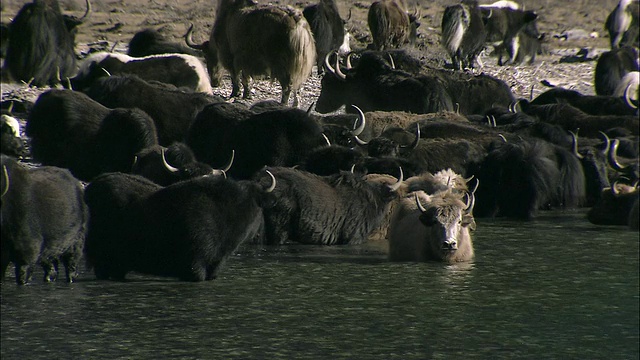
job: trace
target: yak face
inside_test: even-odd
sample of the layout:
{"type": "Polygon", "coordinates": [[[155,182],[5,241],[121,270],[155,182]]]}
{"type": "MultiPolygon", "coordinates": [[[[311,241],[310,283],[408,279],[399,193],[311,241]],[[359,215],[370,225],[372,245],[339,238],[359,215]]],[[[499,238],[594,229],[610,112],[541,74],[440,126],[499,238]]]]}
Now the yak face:
{"type": "Polygon", "coordinates": [[[475,222],[472,215],[467,211],[471,204],[466,204],[456,195],[449,191],[446,191],[430,195],[422,195],[428,199],[425,207],[421,202],[418,193],[415,193],[416,204],[421,212],[419,219],[422,224],[428,228],[427,234],[431,241],[430,242],[431,251],[444,259],[451,256],[460,248],[467,245],[470,240],[469,230],[475,230],[475,222]]]}

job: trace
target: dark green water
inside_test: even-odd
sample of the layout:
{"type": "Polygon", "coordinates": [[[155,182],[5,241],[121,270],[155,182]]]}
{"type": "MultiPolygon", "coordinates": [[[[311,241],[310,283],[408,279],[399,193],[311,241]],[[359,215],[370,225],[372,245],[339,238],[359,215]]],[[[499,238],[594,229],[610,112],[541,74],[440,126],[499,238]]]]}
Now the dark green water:
{"type": "Polygon", "coordinates": [[[479,219],[475,236],[476,260],[471,264],[447,265],[436,263],[388,263],[382,253],[370,247],[328,247],[296,246],[244,251],[229,261],[216,282],[185,283],[167,279],[134,275],[125,283],[96,281],[92,274],[85,274],[77,284],[43,284],[39,278],[31,285],[17,288],[11,277],[1,287],[1,359],[415,359],[639,359],[639,234],[620,227],[598,227],[585,222],[583,213],[543,213],[537,220],[528,223],[479,219]]]}

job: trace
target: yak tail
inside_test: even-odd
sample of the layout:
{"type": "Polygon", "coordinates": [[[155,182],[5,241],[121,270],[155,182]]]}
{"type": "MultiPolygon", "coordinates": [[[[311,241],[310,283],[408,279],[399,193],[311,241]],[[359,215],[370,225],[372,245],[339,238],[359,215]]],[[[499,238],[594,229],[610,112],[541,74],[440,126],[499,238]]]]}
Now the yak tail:
{"type": "Polygon", "coordinates": [[[289,40],[293,57],[290,65],[291,83],[291,88],[295,90],[299,89],[304,81],[308,78],[312,71],[313,66],[316,62],[316,50],[315,43],[310,26],[304,18],[297,18],[296,26],[290,34],[289,40]]]}
{"type": "Polygon", "coordinates": [[[456,5],[454,6],[450,6],[445,9],[443,16],[441,29],[442,33],[441,43],[450,54],[455,54],[460,47],[463,36],[469,25],[470,21],[470,13],[463,5],[456,5]]]}

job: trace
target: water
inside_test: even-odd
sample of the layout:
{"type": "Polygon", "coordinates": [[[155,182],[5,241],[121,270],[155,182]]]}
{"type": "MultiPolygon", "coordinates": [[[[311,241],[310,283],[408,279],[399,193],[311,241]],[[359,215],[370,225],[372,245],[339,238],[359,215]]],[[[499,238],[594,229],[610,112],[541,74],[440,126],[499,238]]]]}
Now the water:
{"type": "Polygon", "coordinates": [[[638,234],[621,227],[593,226],[584,220],[584,212],[549,212],[531,223],[479,219],[475,236],[476,260],[470,264],[412,263],[389,263],[379,248],[373,246],[343,247],[299,246],[246,250],[231,258],[215,282],[192,283],[132,274],[127,282],[96,281],[88,272],[76,284],[43,284],[38,277],[31,286],[17,287],[11,276],[1,287],[1,359],[438,359],[637,359],[639,355],[639,261],[638,234]]]}

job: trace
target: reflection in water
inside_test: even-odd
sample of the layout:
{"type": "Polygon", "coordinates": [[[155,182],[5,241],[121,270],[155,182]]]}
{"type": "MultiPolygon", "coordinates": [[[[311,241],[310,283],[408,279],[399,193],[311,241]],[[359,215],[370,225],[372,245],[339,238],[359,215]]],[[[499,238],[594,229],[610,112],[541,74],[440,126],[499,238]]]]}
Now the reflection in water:
{"type": "Polygon", "coordinates": [[[278,358],[295,359],[451,359],[466,358],[595,359],[599,358],[638,359],[639,324],[638,235],[619,227],[596,227],[584,221],[584,213],[546,213],[536,221],[525,223],[497,220],[480,220],[475,234],[476,260],[470,263],[448,265],[439,263],[388,263],[379,246],[332,247],[298,246],[245,250],[230,260],[215,282],[191,283],[132,274],[126,282],[96,281],[92,274],[84,273],[77,284],[42,284],[38,277],[31,286],[17,287],[10,278],[2,284],[1,359],[102,358],[183,358],[216,359],[278,358]]]}

